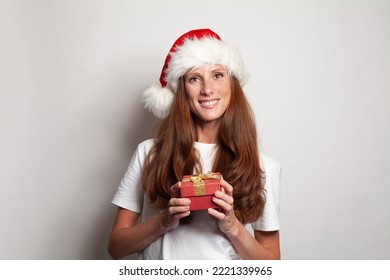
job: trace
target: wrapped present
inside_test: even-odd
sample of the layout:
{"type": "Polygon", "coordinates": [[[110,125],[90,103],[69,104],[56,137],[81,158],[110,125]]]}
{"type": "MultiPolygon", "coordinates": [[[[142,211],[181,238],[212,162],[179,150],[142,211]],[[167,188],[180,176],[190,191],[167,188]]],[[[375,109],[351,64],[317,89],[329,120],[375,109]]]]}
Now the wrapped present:
{"type": "Polygon", "coordinates": [[[180,187],[180,196],[191,199],[190,210],[202,210],[210,208],[218,208],[218,206],[211,200],[216,190],[221,190],[220,181],[221,177],[220,173],[216,172],[216,173],[209,172],[209,173],[197,175],[188,175],[183,177],[182,183],[180,187]]]}

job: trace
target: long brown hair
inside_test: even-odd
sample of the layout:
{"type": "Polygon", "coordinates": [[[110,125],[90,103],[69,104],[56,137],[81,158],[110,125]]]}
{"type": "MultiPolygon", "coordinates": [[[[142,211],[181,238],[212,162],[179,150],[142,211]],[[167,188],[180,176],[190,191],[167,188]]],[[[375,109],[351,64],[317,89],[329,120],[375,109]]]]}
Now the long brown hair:
{"type": "MultiPolygon", "coordinates": [[[[221,172],[225,180],[233,186],[234,207],[236,216],[243,224],[255,221],[262,213],[265,202],[264,191],[264,173],[260,165],[259,151],[257,144],[257,133],[253,113],[240,85],[236,77],[231,77],[231,98],[228,108],[222,117],[216,154],[213,165],[213,171],[221,172]]],[[[154,144],[146,159],[142,175],[142,184],[147,195],[150,199],[152,207],[159,209],[165,209],[170,198],[170,186],[181,180],[183,176],[201,172],[201,167],[199,157],[194,146],[196,139],[195,127],[185,90],[184,79],[181,78],[169,115],[158,124],[154,131],[154,144]]]]}

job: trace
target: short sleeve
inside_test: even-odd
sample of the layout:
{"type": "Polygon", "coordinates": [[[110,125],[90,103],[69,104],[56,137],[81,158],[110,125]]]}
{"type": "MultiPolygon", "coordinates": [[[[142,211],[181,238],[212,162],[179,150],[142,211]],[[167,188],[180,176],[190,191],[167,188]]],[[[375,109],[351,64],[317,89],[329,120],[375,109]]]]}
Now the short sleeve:
{"type": "Polygon", "coordinates": [[[143,203],[144,191],[142,187],[141,180],[141,175],[144,162],[147,155],[149,151],[153,144],[153,140],[146,140],[138,145],[138,146],[132,157],[127,169],[115,194],[112,203],[118,206],[138,213],[142,213],[143,203]]]}
{"type": "Polygon", "coordinates": [[[279,230],[280,226],[279,221],[280,199],[281,178],[282,172],[281,165],[277,161],[266,156],[262,156],[262,161],[265,171],[265,190],[266,202],[264,208],[263,213],[259,219],[252,224],[253,229],[257,230],[266,231],[272,231],[279,230]]]}

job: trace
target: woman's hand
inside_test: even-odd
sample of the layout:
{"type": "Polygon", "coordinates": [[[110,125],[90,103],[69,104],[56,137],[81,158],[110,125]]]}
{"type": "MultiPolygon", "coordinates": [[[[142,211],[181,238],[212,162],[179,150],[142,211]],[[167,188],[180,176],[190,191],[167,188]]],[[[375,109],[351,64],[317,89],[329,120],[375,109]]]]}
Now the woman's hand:
{"type": "Polygon", "coordinates": [[[163,217],[162,221],[163,225],[167,228],[167,231],[176,228],[179,224],[180,219],[190,215],[189,206],[191,202],[189,198],[180,198],[180,192],[179,188],[182,182],[177,182],[175,185],[171,186],[171,199],[169,200],[167,209],[163,211],[165,215],[163,217]]]}
{"type": "Polygon", "coordinates": [[[171,187],[171,198],[166,209],[165,209],[158,214],[141,223],[138,223],[140,215],[140,213],[135,212],[119,207],[111,233],[108,248],[110,255],[115,259],[120,259],[126,256],[143,250],[158,238],[168,231],[177,227],[180,219],[189,215],[190,213],[189,208],[190,200],[186,198],[179,198],[179,191],[180,181],[171,187]]]}
{"type": "Polygon", "coordinates": [[[208,210],[209,214],[218,220],[218,223],[221,230],[223,232],[226,234],[230,234],[238,230],[240,223],[236,217],[234,213],[234,209],[233,205],[234,201],[233,196],[233,187],[222,178],[221,179],[221,191],[216,191],[213,198],[213,202],[220,207],[219,211],[215,209],[209,208],[208,210]]]}
{"type": "Polygon", "coordinates": [[[215,209],[209,208],[208,210],[209,214],[218,220],[219,227],[227,236],[243,259],[280,259],[279,235],[279,231],[275,231],[267,232],[255,230],[255,236],[253,237],[245,228],[237,218],[234,213],[233,187],[222,178],[221,181],[221,191],[216,191],[213,198],[214,203],[218,205],[220,209],[215,209]]]}

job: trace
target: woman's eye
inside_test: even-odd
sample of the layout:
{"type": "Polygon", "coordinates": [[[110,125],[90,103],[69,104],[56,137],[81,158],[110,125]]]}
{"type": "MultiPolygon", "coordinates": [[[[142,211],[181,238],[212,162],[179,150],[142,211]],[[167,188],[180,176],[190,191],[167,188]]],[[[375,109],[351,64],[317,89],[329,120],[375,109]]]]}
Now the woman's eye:
{"type": "Polygon", "coordinates": [[[191,77],[187,80],[191,83],[193,83],[198,81],[199,80],[198,77],[191,77]]]}
{"type": "Polygon", "coordinates": [[[219,79],[223,77],[223,74],[222,73],[218,73],[214,75],[214,78],[219,79]]]}

